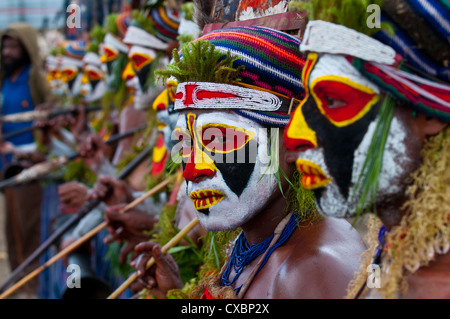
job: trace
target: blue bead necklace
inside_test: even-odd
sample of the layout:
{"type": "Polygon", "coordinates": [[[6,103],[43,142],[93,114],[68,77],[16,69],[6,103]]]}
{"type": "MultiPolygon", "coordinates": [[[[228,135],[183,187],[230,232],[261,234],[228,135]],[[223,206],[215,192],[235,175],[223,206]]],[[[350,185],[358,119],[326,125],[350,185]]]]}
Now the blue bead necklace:
{"type": "MultiPolygon", "coordinates": [[[[230,256],[230,260],[225,271],[222,276],[222,281],[221,286],[229,286],[235,283],[247,265],[263,253],[269,248],[264,258],[255,275],[261,270],[274,250],[283,244],[292,234],[301,219],[298,213],[294,212],[290,218],[282,233],[277,241],[270,249],[269,246],[274,236],[274,233],[262,242],[249,246],[244,233],[242,232],[237,239],[232,252],[230,256]],[[232,268],[236,275],[229,281],[229,277],[232,268]]],[[[233,288],[237,296],[242,286],[241,284],[239,287],[233,288]]]]}

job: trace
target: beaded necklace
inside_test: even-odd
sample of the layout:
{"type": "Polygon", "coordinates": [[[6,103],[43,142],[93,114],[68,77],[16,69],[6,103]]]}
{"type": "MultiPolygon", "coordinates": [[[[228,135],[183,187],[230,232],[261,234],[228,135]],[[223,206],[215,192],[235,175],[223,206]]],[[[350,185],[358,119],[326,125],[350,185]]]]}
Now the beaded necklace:
{"type": "MultiPolygon", "coordinates": [[[[269,248],[269,246],[275,234],[273,234],[263,241],[259,243],[249,246],[244,233],[242,232],[237,239],[233,248],[228,265],[222,276],[222,281],[221,286],[229,286],[236,282],[239,277],[248,264],[267,250],[267,252],[255,275],[261,270],[274,250],[283,244],[292,234],[298,224],[301,220],[301,218],[297,212],[294,211],[276,243],[269,248]],[[230,280],[228,279],[232,268],[235,272],[235,276],[230,280]]],[[[243,285],[241,285],[233,289],[237,296],[243,285]]]]}

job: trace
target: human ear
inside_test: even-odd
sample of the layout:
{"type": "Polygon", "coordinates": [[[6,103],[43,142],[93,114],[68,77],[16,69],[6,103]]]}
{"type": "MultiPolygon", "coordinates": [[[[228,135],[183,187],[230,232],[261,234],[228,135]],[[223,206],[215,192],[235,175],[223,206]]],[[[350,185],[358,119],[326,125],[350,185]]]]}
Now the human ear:
{"type": "Polygon", "coordinates": [[[416,119],[418,122],[418,126],[421,132],[424,136],[433,136],[439,133],[447,124],[443,122],[438,119],[428,117],[424,114],[420,114],[416,119]]]}
{"type": "Polygon", "coordinates": [[[437,119],[431,118],[426,120],[426,124],[424,127],[424,131],[425,135],[430,136],[436,135],[437,134],[445,128],[447,124],[437,119]]]}

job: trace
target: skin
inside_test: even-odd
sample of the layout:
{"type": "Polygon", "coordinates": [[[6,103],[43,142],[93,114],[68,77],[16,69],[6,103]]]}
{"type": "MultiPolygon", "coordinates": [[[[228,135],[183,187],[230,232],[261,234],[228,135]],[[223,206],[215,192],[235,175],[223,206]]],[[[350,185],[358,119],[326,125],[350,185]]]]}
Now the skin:
{"type": "MultiPolygon", "coordinates": [[[[12,64],[16,60],[22,59],[25,53],[23,46],[19,40],[8,36],[6,36],[3,38],[1,54],[2,52],[2,58],[5,64],[12,64]]],[[[24,67],[24,64],[15,69],[11,75],[11,81],[14,82],[20,74],[24,67]]]]}
{"type": "MultiPolygon", "coordinates": [[[[264,268],[254,279],[244,298],[342,298],[345,294],[347,285],[359,265],[358,256],[365,250],[358,234],[346,221],[329,218],[318,221],[312,226],[297,228],[287,242],[273,252],[264,268]]],[[[159,248],[156,244],[144,243],[137,246],[135,250],[141,254],[133,263],[145,285],[163,297],[169,288],[180,288],[179,275],[176,268],[170,267],[170,255],[155,257],[156,265],[146,272],[144,266],[149,257],[159,255],[159,248]],[[168,282],[175,284],[170,287],[166,286],[168,282]]],[[[286,202],[278,187],[260,211],[256,212],[255,216],[241,226],[250,245],[260,242],[272,234],[276,227],[283,217],[282,213],[286,207],[286,202]]],[[[287,176],[291,178],[295,168],[296,152],[288,151],[281,143],[280,150],[280,163],[287,176]]],[[[248,276],[258,259],[250,263],[241,275],[236,284],[240,285],[248,276]]],[[[287,181],[282,178],[282,186],[285,191],[288,185],[287,181]]],[[[211,176],[198,176],[198,179],[214,178],[211,176]]]]}

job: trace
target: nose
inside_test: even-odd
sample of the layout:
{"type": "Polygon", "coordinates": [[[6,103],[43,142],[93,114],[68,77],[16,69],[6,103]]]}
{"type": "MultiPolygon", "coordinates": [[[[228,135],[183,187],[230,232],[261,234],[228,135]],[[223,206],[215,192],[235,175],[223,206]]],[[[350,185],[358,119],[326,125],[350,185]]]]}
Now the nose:
{"type": "Polygon", "coordinates": [[[86,73],[83,73],[83,75],[81,81],[82,84],[89,84],[89,79],[86,73]]]}
{"type": "Polygon", "coordinates": [[[188,181],[196,183],[200,182],[204,178],[212,177],[217,173],[217,168],[212,159],[198,146],[199,142],[195,136],[192,141],[193,145],[184,170],[183,173],[183,177],[188,181]]]}
{"type": "Polygon", "coordinates": [[[108,63],[107,62],[107,55],[106,53],[102,55],[101,54],[100,61],[102,64],[108,63]]]}
{"type": "Polygon", "coordinates": [[[165,89],[154,101],[152,107],[154,111],[163,111],[167,109],[168,108],[169,100],[168,89],[165,89]]]}
{"type": "Polygon", "coordinates": [[[188,181],[196,183],[200,182],[204,178],[212,177],[216,174],[217,168],[214,163],[212,159],[198,147],[194,147],[183,172],[183,177],[188,181]]]}
{"type": "Polygon", "coordinates": [[[129,61],[126,66],[124,70],[123,69],[122,78],[125,81],[127,81],[131,79],[136,76],[136,74],[133,68],[132,63],[133,62],[129,61]]]}
{"type": "Polygon", "coordinates": [[[285,144],[288,149],[292,151],[305,151],[309,149],[313,148],[317,146],[317,139],[316,134],[308,125],[305,119],[303,111],[304,101],[295,111],[285,131],[284,138],[285,144]]]}

